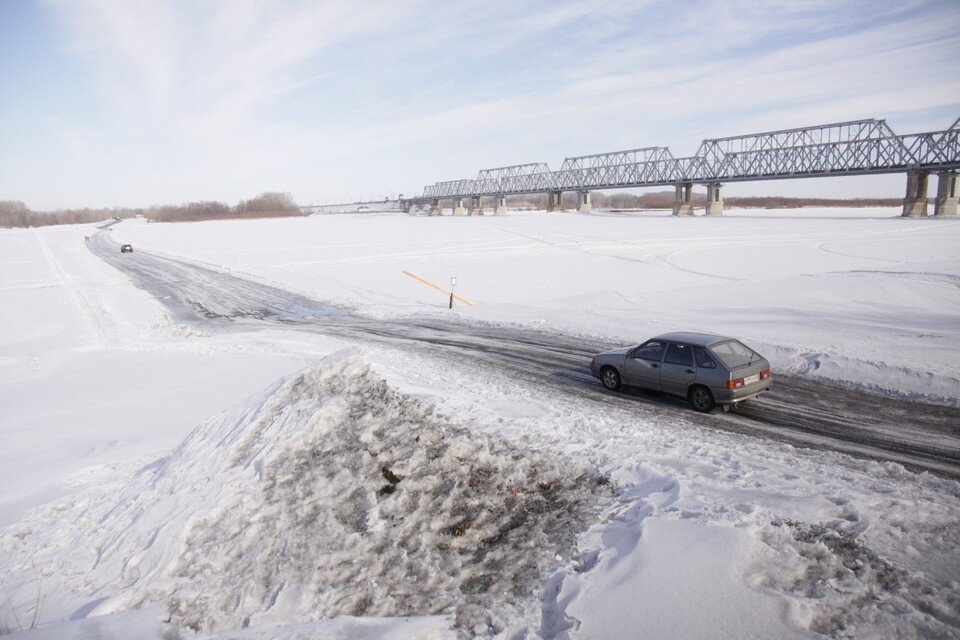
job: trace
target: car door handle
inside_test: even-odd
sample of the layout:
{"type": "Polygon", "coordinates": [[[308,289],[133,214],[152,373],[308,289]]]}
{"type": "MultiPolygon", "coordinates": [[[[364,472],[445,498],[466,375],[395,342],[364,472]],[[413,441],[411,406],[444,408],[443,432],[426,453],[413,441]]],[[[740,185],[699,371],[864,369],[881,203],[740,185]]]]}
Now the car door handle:
{"type": "Polygon", "coordinates": [[[685,373],[690,374],[694,374],[695,372],[695,371],[690,369],[686,369],[685,372],[685,373]]]}
{"type": "Polygon", "coordinates": [[[650,367],[651,366],[653,368],[658,368],[659,366],[659,364],[651,363],[650,367]]]}

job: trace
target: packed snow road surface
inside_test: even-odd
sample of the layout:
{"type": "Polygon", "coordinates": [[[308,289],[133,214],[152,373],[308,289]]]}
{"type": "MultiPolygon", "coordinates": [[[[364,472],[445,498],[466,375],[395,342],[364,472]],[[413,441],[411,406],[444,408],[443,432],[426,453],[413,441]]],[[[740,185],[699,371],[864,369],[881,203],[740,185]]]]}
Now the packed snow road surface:
{"type": "Polygon", "coordinates": [[[484,366],[493,374],[552,385],[581,398],[585,411],[603,411],[613,406],[651,414],[668,412],[676,415],[679,424],[707,424],[718,429],[781,441],[790,444],[837,451],[871,459],[896,462],[912,468],[960,478],[960,409],[892,398],[803,378],[779,375],[771,392],[728,413],[695,417],[681,400],[645,393],[613,394],[605,391],[589,374],[589,358],[612,345],[573,337],[521,329],[483,326],[430,319],[376,320],[275,287],[214,268],[144,251],[121,255],[118,244],[100,232],[87,245],[96,254],[128,275],[134,283],[163,303],[178,321],[228,330],[258,322],[323,333],[359,342],[380,342],[395,347],[422,350],[427,347],[470,366],[484,366]]]}

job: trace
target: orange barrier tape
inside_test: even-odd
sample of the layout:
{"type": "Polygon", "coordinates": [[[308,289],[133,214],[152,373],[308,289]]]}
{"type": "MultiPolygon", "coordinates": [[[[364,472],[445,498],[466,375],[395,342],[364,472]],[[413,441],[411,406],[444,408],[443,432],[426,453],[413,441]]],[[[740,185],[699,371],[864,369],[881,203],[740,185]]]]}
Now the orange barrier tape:
{"type": "MultiPolygon", "coordinates": [[[[441,287],[417,275],[403,269],[402,273],[407,276],[448,296],[450,296],[452,292],[444,289],[441,287]]],[[[475,306],[472,302],[455,294],[453,294],[454,299],[469,306],[475,306]]]]}

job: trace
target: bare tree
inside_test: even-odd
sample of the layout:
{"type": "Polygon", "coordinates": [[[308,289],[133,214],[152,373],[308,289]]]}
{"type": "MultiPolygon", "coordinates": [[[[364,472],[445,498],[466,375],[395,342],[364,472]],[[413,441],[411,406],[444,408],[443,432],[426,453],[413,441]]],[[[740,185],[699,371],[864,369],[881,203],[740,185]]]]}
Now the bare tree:
{"type": "Polygon", "coordinates": [[[31,213],[26,204],[20,201],[10,201],[0,200],[0,227],[25,227],[30,225],[29,220],[31,213]]]}
{"type": "Polygon", "coordinates": [[[236,208],[236,211],[241,213],[260,212],[282,212],[298,210],[298,207],[294,201],[290,193],[282,192],[265,192],[254,198],[239,203],[236,208]]]}

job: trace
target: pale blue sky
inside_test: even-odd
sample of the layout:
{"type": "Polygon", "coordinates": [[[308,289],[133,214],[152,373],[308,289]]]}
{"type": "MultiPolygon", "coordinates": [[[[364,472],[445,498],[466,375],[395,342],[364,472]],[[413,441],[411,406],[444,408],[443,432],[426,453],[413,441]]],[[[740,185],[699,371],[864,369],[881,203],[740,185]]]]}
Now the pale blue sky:
{"type": "MultiPolygon", "coordinates": [[[[247,0],[0,0],[0,199],[22,200],[35,209],[83,206],[132,206],[214,199],[232,203],[268,190],[290,191],[303,204],[419,191],[430,182],[475,176],[479,169],[541,160],[558,169],[563,157],[653,145],[668,145],[676,156],[693,154],[702,138],[881,116],[900,134],[944,128],[960,115],[960,7],[955,0],[786,0],[706,2],[582,0],[461,2],[416,0],[287,2],[247,0]]],[[[732,184],[725,194],[901,196],[902,176],[732,184]]]]}

